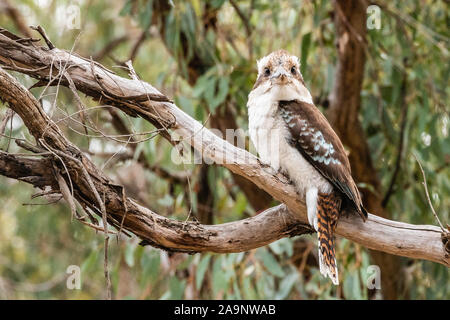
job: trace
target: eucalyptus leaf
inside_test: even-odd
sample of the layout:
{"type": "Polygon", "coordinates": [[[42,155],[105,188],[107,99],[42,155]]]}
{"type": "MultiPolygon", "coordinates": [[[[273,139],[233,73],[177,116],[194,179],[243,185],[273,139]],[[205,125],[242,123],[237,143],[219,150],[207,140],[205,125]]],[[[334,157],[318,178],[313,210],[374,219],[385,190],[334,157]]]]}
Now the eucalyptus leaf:
{"type": "Polygon", "coordinates": [[[197,267],[196,276],[196,288],[199,290],[201,287],[206,271],[208,268],[211,257],[211,255],[210,254],[206,254],[201,258],[200,262],[197,267]]]}
{"type": "Polygon", "coordinates": [[[268,250],[264,249],[259,249],[258,251],[259,255],[261,258],[264,265],[269,272],[278,277],[283,277],[286,275],[276,259],[275,258],[268,250]]]}

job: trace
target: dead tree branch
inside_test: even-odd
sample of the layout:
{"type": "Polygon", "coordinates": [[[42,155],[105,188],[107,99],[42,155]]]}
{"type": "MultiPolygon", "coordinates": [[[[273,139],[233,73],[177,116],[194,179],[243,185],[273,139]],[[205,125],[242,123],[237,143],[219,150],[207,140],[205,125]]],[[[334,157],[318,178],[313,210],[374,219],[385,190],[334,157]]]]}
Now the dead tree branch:
{"type": "MultiPolygon", "coordinates": [[[[46,157],[39,161],[50,161],[58,166],[67,180],[69,175],[74,185],[74,198],[100,216],[102,212],[82,169],[87,171],[98,193],[103,197],[109,223],[117,227],[123,219],[123,228],[142,238],[144,243],[165,249],[189,252],[205,251],[224,252],[237,252],[259,247],[283,237],[309,232],[304,202],[297,195],[294,188],[283,175],[274,173],[270,168],[263,166],[255,156],[223,140],[185,113],[151,85],[142,81],[122,78],[97,63],[57,48],[51,50],[18,42],[8,37],[8,33],[0,33],[0,62],[12,69],[16,66],[20,67],[19,72],[25,73],[44,82],[49,80],[50,66],[53,60],[53,78],[59,74],[55,66],[67,65],[66,70],[78,90],[95,99],[116,107],[132,116],[139,116],[154,124],[158,128],[165,128],[161,132],[170,142],[179,146],[181,141],[186,142],[206,159],[212,160],[251,181],[287,206],[281,205],[270,209],[252,218],[220,225],[202,225],[192,222],[180,222],[165,218],[123,196],[121,187],[115,185],[82,153],[64,137],[58,127],[52,123],[31,94],[6,72],[0,70],[0,96],[22,119],[37,141],[45,141],[58,155],[65,154],[71,156],[65,158],[66,172],[58,158],[46,157]],[[175,129],[178,139],[171,138],[175,129]]],[[[372,249],[418,259],[426,259],[450,266],[450,259],[443,246],[440,229],[433,226],[415,226],[370,215],[366,224],[355,216],[340,219],[336,233],[372,249]]],[[[57,181],[46,175],[49,184],[58,190],[57,181]]],[[[22,176],[20,180],[33,181],[34,172],[29,172],[29,176],[22,176]]],[[[70,84],[64,77],[59,82],[66,87],[70,84]]],[[[18,179],[5,170],[1,169],[0,173],[18,179]]],[[[17,166],[23,159],[9,159],[17,166]]],[[[0,159],[0,167],[10,162],[0,159]]],[[[35,182],[42,185],[42,176],[35,182]]]]}

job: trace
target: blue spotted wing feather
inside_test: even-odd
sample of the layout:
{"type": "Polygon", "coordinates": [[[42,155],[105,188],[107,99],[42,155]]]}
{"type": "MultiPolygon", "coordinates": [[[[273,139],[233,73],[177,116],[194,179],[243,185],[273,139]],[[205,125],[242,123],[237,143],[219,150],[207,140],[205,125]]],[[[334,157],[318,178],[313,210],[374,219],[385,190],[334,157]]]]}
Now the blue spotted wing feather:
{"type": "Polygon", "coordinates": [[[351,174],[350,164],[344,148],[340,140],[324,116],[314,105],[304,102],[296,100],[279,102],[279,111],[281,116],[290,132],[289,142],[300,152],[307,161],[311,164],[344,196],[345,202],[358,212],[364,220],[367,218],[367,213],[363,206],[359,192],[351,174]]]}

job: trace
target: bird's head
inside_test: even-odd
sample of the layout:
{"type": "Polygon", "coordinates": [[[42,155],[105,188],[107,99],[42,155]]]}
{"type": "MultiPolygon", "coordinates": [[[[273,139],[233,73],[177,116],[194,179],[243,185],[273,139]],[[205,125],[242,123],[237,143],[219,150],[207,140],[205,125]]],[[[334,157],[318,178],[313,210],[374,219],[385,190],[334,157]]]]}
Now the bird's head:
{"type": "Polygon", "coordinates": [[[300,70],[300,62],[297,56],[292,55],[284,50],[279,50],[273,52],[257,61],[258,73],[257,79],[250,95],[257,95],[270,94],[274,100],[290,100],[297,99],[305,101],[306,100],[311,100],[309,91],[306,88],[300,70]]]}

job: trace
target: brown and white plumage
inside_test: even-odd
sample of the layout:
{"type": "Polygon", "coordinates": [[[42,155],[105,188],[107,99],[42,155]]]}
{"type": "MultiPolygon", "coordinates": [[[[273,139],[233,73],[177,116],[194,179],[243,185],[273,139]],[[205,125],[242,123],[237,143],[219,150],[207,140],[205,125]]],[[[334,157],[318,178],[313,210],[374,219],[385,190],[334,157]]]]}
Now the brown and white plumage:
{"type": "Polygon", "coordinates": [[[310,94],[303,81],[298,58],[283,50],[274,52],[258,61],[258,77],[250,94],[248,103],[250,136],[263,162],[270,164],[275,170],[280,170],[289,176],[300,195],[305,196],[309,222],[318,231],[319,245],[319,263],[321,273],[331,278],[334,284],[338,284],[338,274],[335,260],[333,235],[340,213],[347,208],[354,209],[364,220],[367,216],[358,189],[351,175],[350,165],[342,143],[324,116],[314,105],[310,94]]]}
{"type": "Polygon", "coordinates": [[[363,206],[358,189],[351,175],[350,163],[340,140],[322,113],[312,104],[296,100],[286,101],[281,100],[279,103],[279,112],[286,123],[291,135],[290,143],[324,176],[335,188],[338,192],[343,194],[347,204],[351,206],[364,218],[368,215],[363,206]]]}

